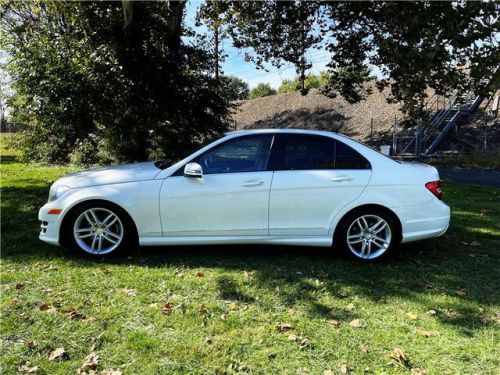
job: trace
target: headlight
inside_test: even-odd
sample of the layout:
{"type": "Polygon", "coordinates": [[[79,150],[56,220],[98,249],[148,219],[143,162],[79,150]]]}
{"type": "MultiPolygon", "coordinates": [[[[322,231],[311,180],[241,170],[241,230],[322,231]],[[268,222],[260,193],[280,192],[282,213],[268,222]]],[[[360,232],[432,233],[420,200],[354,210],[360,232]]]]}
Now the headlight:
{"type": "Polygon", "coordinates": [[[48,201],[50,202],[54,201],[58,199],[63,195],[70,189],[69,187],[64,185],[60,185],[50,190],[49,195],[48,201]]]}

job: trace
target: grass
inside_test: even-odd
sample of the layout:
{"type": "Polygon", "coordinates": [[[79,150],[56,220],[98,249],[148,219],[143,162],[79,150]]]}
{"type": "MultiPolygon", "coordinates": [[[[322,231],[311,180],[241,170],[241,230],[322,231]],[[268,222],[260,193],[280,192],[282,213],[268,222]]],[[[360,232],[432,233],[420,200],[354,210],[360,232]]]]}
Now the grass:
{"type": "Polygon", "coordinates": [[[432,158],[424,162],[434,165],[439,166],[467,168],[473,168],[490,169],[500,171],[500,150],[495,152],[488,152],[456,155],[452,155],[432,158]]]}
{"type": "Polygon", "coordinates": [[[38,367],[37,373],[54,374],[76,373],[89,353],[95,352],[100,358],[96,370],[118,369],[125,374],[234,374],[322,374],[326,370],[342,374],[344,364],[350,373],[403,374],[420,369],[427,374],[498,374],[500,364],[498,355],[500,310],[499,301],[500,190],[470,185],[446,183],[445,200],[454,208],[450,231],[441,238],[402,246],[391,259],[376,264],[366,265],[341,258],[329,249],[270,247],[259,246],[144,248],[128,257],[97,261],[78,258],[61,248],[46,245],[38,240],[37,209],[46,201],[49,184],[68,169],[19,163],[11,150],[3,149],[2,161],[1,316],[0,350],[2,373],[17,374],[21,366],[38,367]],[[49,352],[62,347],[67,353],[62,359],[49,361],[49,352]],[[396,347],[404,350],[406,361],[393,359],[390,354],[396,347]],[[358,318],[365,327],[356,328],[348,324],[358,318]]]}

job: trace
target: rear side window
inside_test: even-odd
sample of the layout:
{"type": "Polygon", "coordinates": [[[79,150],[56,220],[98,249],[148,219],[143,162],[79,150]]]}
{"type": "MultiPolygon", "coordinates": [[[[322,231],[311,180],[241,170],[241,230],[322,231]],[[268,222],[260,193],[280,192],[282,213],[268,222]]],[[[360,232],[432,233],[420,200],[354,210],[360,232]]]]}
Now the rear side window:
{"type": "Polygon", "coordinates": [[[309,170],[332,169],[365,169],[370,168],[369,163],[358,153],[348,146],[331,138],[321,136],[292,134],[294,135],[277,135],[274,141],[269,162],[268,169],[273,170],[309,170]]]}

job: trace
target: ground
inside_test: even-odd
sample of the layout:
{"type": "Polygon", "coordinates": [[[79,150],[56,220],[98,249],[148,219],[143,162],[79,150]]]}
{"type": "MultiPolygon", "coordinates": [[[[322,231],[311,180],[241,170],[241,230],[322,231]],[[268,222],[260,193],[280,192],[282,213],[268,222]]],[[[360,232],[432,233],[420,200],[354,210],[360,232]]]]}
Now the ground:
{"type": "Polygon", "coordinates": [[[340,257],[331,249],[268,247],[259,246],[144,248],[128,257],[94,261],[78,257],[61,248],[46,245],[38,240],[37,209],[46,201],[49,184],[68,169],[19,163],[11,150],[4,150],[2,157],[2,237],[0,350],[2,374],[14,374],[36,368],[35,373],[66,374],[114,369],[126,374],[233,374],[335,374],[339,373],[414,374],[498,374],[500,363],[498,355],[500,319],[499,279],[500,209],[500,189],[445,182],[444,198],[453,208],[451,227],[444,237],[401,246],[391,259],[373,264],[363,264],[340,257]]]}

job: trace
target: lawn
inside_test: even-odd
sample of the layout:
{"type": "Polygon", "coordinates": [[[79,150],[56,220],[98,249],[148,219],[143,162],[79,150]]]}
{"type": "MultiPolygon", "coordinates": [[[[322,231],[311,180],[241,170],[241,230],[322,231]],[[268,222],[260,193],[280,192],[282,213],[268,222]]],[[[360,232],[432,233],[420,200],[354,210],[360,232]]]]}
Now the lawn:
{"type": "Polygon", "coordinates": [[[266,247],[260,246],[143,248],[127,257],[96,261],[79,258],[60,248],[47,245],[38,240],[37,210],[46,200],[50,183],[69,169],[20,163],[2,139],[1,296],[1,371],[8,375],[30,370],[41,374],[72,374],[79,372],[138,374],[234,374],[365,374],[498,374],[500,367],[499,354],[500,304],[498,282],[500,274],[500,189],[450,183],[445,183],[444,199],[452,206],[453,214],[450,230],[442,238],[405,245],[388,261],[367,265],[344,259],[329,249],[266,247]]]}

